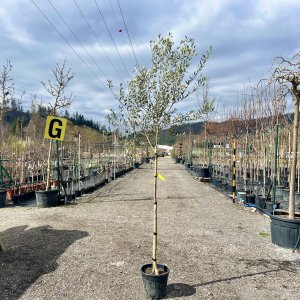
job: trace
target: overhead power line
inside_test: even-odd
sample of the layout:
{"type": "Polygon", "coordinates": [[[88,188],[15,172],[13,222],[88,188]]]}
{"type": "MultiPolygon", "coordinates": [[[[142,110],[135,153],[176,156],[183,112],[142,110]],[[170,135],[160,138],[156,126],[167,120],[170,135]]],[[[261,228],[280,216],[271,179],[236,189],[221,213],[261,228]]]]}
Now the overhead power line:
{"type": "Polygon", "coordinates": [[[137,65],[139,65],[138,62],[133,46],[129,33],[126,23],[122,10],[122,9],[120,5],[119,0],[117,0],[117,1],[119,8],[123,21],[127,34],[128,38],[130,42],[131,47],[134,55],[135,60],[137,65]]]}
{"type": "Polygon", "coordinates": [[[77,36],[70,27],[67,23],[63,17],[59,12],[57,9],[50,0],[48,0],[49,3],[56,12],[62,21],[72,34],[74,37],[84,50],[85,52],[96,66],[98,69],[102,74],[106,79],[107,77],[103,70],[102,69],[90,54],[88,51],[77,36]]]}
{"type": "Polygon", "coordinates": [[[116,44],[109,29],[105,20],[102,13],[101,12],[100,8],[96,0],[94,0],[95,3],[97,7],[99,13],[104,23],[109,34],[110,38],[112,41],[117,52],[120,59],[122,63],[124,68],[129,76],[130,77],[129,73],[125,64],[122,57],[121,56],[116,44]]]}
{"type": "Polygon", "coordinates": [[[108,88],[106,84],[100,79],[98,77],[95,73],[85,61],[79,54],[72,46],[67,40],[59,31],[55,25],[53,23],[46,15],[41,9],[34,1],[35,0],[30,0],[38,10],[44,17],[47,21],[54,29],[59,35],[68,45],[73,51],[76,55],[90,72],[105,88],[108,91],[114,96],[113,92],[108,88]]]}
{"type": "MultiPolygon", "coordinates": [[[[92,34],[99,45],[103,51],[108,61],[109,61],[117,75],[120,77],[121,77],[118,72],[110,58],[107,54],[104,48],[100,42],[91,26],[87,20],[83,12],[78,4],[76,0],[73,0],[75,4],[80,12],[81,15],[89,28],[92,33],[92,34]]],[[[126,71],[128,74],[127,70],[126,71]]],[[[129,74],[128,75],[129,77],[129,74]]]]}

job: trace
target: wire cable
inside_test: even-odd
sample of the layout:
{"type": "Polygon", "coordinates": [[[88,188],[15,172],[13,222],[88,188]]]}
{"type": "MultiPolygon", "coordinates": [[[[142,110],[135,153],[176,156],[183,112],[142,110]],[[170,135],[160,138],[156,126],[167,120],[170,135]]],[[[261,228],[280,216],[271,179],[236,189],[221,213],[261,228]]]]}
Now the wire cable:
{"type": "MultiPolygon", "coordinates": [[[[113,63],[107,54],[104,48],[100,42],[91,26],[87,20],[83,12],[79,6],[76,0],[73,0],[75,4],[80,12],[81,15],[85,21],[87,25],[91,31],[94,37],[99,45],[103,51],[108,61],[109,61],[117,75],[120,77],[121,77],[114,65],[113,63]]],[[[129,73],[128,76],[130,77],[129,73]]]]}
{"type": "MultiPolygon", "coordinates": [[[[122,32],[120,23],[119,22],[114,8],[113,7],[111,0],[108,0],[112,14],[114,18],[115,23],[117,28],[119,28],[119,32],[122,32]]],[[[127,41],[125,39],[123,34],[121,34],[121,38],[124,45],[126,45],[127,41]]],[[[131,55],[134,55],[131,53],[133,52],[128,49],[127,48],[127,52],[131,55]]],[[[134,57],[133,58],[134,60],[134,57]]]]}
{"type": "Polygon", "coordinates": [[[122,58],[115,42],[110,31],[101,11],[99,6],[96,0],[94,0],[95,3],[97,7],[99,13],[105,25],[111,39],[117,52],[120,59],[122,63],[124,68],[129,76],[130,77],[128,70],[122,58]]]}
{"type": "Polygon", "coordinates": [[[120,5],[119,0],[117,0],[117,1],[119,8],[123,21],[127,34],[128,38],[130,42],[131,46],[135,59],[137,65],[139,65],[138,62],[133,46],[129,33],[126,23],[122,10],[121,6],[120,5]]]}
{"type": "Polygon", "coordinates": [[[108,88],[106,84],[100,79],[98,77],[90,67],[85,61],[72,46],[66,39],[59,31],[55,25],[53,23],[46,15],[41,9],[34,1],[35,0],[30,0],[39,11],[44,17],[47,21],[54,29],[59,35],[68,45],[85,66],[93,75],[105,88],[108,91],[114,96],[113,92],[108,88]]]}
{"type": "Polygon", "coordinates": [[[59,12],[57,9],[50,0],[48,0],[49,3],[56,12],[64,24],[69,30],[80,45],[81,45],[85,52],[89,57],[92,61],[97,67],[104,77],[106,78],[109,76],[106,76],[106,75],[102,69],[90,54],[88,51],[77,36],[70,27],[67,23],[63,17],[59,12]]]}

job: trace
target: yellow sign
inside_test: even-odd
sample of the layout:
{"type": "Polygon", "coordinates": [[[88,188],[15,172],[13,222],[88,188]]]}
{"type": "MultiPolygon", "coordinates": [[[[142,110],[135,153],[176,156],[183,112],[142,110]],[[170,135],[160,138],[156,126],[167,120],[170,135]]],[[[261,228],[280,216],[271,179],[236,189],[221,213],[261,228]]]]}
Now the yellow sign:
{"type": "Polygon", "coordinates": [[[44,138],[48,139],[59,140],[64,140],[65,131],[67,122],[67,119],[54,116],[48,116],[46,122],[45,130],[44,134],[44,138]]]}
{"type": "Polygon", "coordinates": [[[166,180],[165,177],[158,173],[157,174],[159,179],[162,179],[160,180],[165,181],[166,180]]]}

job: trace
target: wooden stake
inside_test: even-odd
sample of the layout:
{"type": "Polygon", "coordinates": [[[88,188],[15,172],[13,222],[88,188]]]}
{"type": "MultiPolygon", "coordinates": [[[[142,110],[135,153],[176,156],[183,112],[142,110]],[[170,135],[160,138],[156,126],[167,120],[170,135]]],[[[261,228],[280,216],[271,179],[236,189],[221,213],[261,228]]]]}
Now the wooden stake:
{"type": "Polygon", "coordinates": [[[157,153],[157,149],[155,146],[155,164],[154,183],[154,193],[153,220],[153,238],[152,265],[152,273],[155,273],[153,274],[158,275],[157,260],[157,169],[158,161],[157,163],[158,157],[157,153]]]}

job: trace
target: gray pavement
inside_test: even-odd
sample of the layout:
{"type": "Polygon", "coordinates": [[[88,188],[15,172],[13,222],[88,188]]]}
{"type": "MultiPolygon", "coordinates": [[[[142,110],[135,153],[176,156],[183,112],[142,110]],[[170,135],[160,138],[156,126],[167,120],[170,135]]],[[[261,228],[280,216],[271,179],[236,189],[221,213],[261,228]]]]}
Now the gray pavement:
{"type": "MultiPolygon", "coordinates": [[[[33,207],[11,207],[0,210],[0,232],[7,251],[0,253],[0,299],[20,299],[24,300],[47,299],[60,299],[141,300],[145,298],[140,273],[141,265],[151,262],[153,171],[153,165],[148,164],[114,181],[90,195],[82,197],[78,204],[44,209],[33,207]]],[[[269,219],[261,215],[232,204],[229,199],[206,184],[196,181],[181,165],[175,164],[171,158],[159,158],[159,173],[165,177],[167,181],[159,181],[158,202],[159,217],[158,232],[158,262],[167,264],[171,268],[167,299],[300,299],[300,255],[289,250],[280,248],[271,243],[269,219]]]]}

